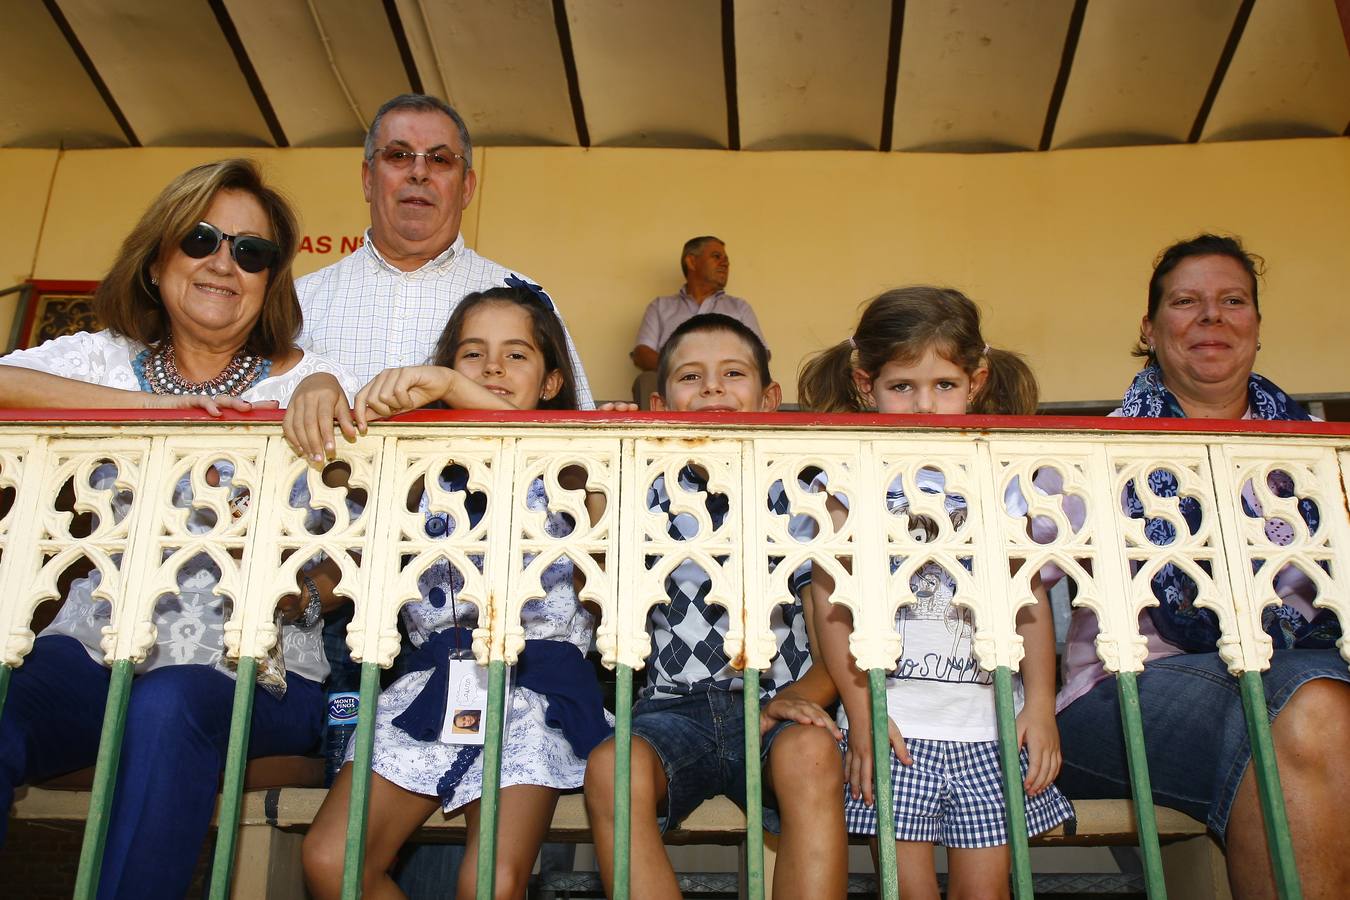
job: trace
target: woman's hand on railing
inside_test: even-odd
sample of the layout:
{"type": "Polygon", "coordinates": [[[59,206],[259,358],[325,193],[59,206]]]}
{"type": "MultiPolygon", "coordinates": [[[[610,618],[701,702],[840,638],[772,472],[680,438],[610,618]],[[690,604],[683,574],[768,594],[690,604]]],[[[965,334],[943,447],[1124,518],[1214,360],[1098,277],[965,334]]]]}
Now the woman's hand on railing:
{"type": "Polygon", "coordinates": [[[1018,745],[1025,748],[1028,755],[1028,768],[1024,786],[1028,796],[1035,796],[1050,787],[1059,773],[1062,759],[1060,745],[1060,738],[1052,704],[1048,707],[1027,703],[1017,717],[1016,722],[1018,745]]]}
{"type": "Polygon", "coordinates": [[[274,410],[279,408],[277,401],[248,401],[228,395],[218,395],[213,397],[200,395],[164,395],[148,394],[141,394],[145,408],[156,409],[200,409],[215,417],[221,416],[223,409],[246,413],[258,410],[274,410]]]}
{"type": "MultiPolygon", "coordinates": [[[[867,719],[850,717],[849,743],[845,758],[845,777],[854,799],[860,798],[869,806],[874,804],[874,773],[871,725],[858,725],[867,719]]],[[[901,765],[909,766],[914,764],[904,739],[894,721],[888,717],[889,743],[901,765]]]]}

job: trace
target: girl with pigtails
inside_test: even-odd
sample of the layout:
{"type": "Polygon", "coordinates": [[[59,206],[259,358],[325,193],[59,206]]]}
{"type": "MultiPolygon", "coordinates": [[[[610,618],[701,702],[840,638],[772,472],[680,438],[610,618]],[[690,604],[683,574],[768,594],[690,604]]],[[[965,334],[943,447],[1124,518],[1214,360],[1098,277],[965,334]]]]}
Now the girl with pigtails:
{"type": "MultiPolygon", "coordinates": [[[[974,623],[970,612],[954,604],[956,577],[935,562],[926,562],[908,583],[916,602],[901,608],[895,622],[903,642],[899,665],[887,678],[891,778],[901,896],[938,898],[932,848],[936,843],[948,848],[951,896],[1007,896],[1010,861],[992,679],[975,661],[972,644],[974,623]]],[[[869,301],[851,337],[809,359],[800,376],[799,397],[803,407],[819,411],[942,415],[1035,413],[1038,391],[1033,373],[1018,354],[989,347],[981,334],[979,308],[961,292],[946,287],[913,286],[888,291],[869,301]]],[[[1061,762],[1055,717],[1055,646],[1049,601],[1038,576],[1031,580],[1037,603],[1018,612],[1017,627],[1027,652],[1013,688],[1029,833],[1041,833],[1074,816],[1072,807],[1053,784],[1061,762]]],[[[828,601],[835,585],[829,573],[816,566],[812,575],[813,612],[824,659],[843,700],[839,715],[846,755],[846,820],[850,833],[876,836],[879,818],[873,806],[870,702],[866,674],[855,667],[847,642],[853,626],[851,611],[828,601]]],[[[906,517],[909,531],[919,544],[937,537],[939,527],[929,517],[910,513],[909,493],[941,494],[945,513],[958,530],[966,520],[966,498],[947,492],[942,471],[924,466],[910,485],[898,476],[887,489],[886,506],[891,514],[906,517]]],[[[1003,498],[1012,515],[1027,515],[1026,502],[1015,480],[1003,498]]],[[[849,498],[834,494],[826,502],[837,530],[847,517],[849,498]]],[[[815,489],[828,492],[827,477],[820,475],[815,489]]],[[[1054,492],[1038,478],[1036,490],[1054,492]]],[[[893,557],[891,572],[902,563],[893,557]]]]}

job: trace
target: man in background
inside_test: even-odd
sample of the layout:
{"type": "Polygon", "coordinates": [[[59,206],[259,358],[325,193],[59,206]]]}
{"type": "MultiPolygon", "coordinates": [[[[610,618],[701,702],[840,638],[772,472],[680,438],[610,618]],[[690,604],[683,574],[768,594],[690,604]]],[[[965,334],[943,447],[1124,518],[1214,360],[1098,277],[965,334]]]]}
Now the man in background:
{"type": "Polygon", "coordinates": [[[654,376],[662,346],[679,325],[698,314],[717,313],[729,316],[745,324],[763,341],[763,334],[755,314],[748,301],[724,292],[729,276],[729,259],[724,242],[715,236],[705,235],[692,238],[685,243],[681,255],[681,268],[686,282],[677,293],[655,298],[648,305],[637,334],[636,345],[630,355],[634,363],[642,372],[634,383],[634,400],[645,407],[651,394],[655,389],[654,376]]]}

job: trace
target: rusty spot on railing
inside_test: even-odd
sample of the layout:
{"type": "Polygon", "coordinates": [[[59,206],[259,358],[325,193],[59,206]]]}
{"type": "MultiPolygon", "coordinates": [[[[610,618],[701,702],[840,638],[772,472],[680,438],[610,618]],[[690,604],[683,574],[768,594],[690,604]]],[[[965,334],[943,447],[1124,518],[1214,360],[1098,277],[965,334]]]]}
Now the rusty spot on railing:
{"type": "Polygon", "coordinates": [[[1340,482],[1343,506],[1346,512],[1348,518],[1350,518],[1350,494],[1347,493],[1347,490],[1344,476],[1341,477],[1340,482]]]}
{"type": "Polygon", "coordinates": [[[746,643],[750,634],[748,615],[748,610],[744,604],[742,604],[741,610],[742,630],[742,639],[740,643],[740,649],[733,659],[729,659],[729,665],[735,670],[744,672],[747,663],[746,652],[746,643]]]}

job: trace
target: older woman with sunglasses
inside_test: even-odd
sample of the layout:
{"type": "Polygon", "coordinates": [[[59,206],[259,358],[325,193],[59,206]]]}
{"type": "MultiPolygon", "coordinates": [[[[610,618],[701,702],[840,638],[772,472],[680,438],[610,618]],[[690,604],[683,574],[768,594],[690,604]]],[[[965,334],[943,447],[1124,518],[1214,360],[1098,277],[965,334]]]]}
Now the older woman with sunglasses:
{"type": "MultiPolygon", "coordinates": [[[[0,358],[0,405],[12,407],[93,407],[247,409],[285,404],[300,379],[317,372],[333,373],[350,395],[357,386],[341,369],[294,346],[302,319],[290,271],[299,240],[297,221],[283,198],[263,183],[255,165],[245,160],[228,160],[194,168],[173,181],[151,205],[125,240],[94,301],[107,330],[64,337],[0,358]]],[[[155,609],[158,642],[136,669],[99,888],[99,897],[182,897],[187,892],[212,813],[229,730],[233,674],[222,658],[223,600],[212,591],[219,575],[204,553],[184,563],[178,574],[181,593],[161,598],[155,609]]],[[[101,575],[96,569],[74,579],[53,622],[41,632],[23,665],[14,671],[0,722],[0,843],[15,788],[94,764],[110,678],[99,639],[110,615],[109,605],[95,596],[101,575]]],[[[260,667],[248,755],[302,754],[318,745],[323,723],[322,683],[329,671],[322,644],[319,590],[317,571],[303,576],[296,597],[282,598],[282,654],[260,667]]],[[[90,481],[125,516],[127,503],[118,493],[114,464],[98,465],[90,481]]],[[[233,471],[224,459],[211,468],[208,478],[228,485],[233,471]]],[[[173,492],[175,505],[192,506],[186,477],[173,492]]],[[[210,527],[193,510],[188,528],[210,527]]],[[[246,504],[247,493],[238,489],[231,501],[246,504]]]]}

